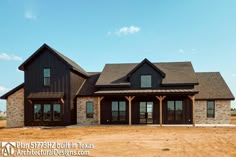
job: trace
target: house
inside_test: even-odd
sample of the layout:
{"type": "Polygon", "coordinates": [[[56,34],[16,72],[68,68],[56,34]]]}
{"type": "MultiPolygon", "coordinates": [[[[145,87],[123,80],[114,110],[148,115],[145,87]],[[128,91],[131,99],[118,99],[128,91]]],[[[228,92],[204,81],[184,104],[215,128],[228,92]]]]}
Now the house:
{"type": "Polygon", "coordinates": [[[195,72],[191,62],[173,62],[153,63],[146,59],[139,63],[110,64],[106,64],[102,72],[87,72],[74,62],[46,44],[44,44],[31,56],[25,62],[19,66],[20,70],[24,71],[24,83],[0,97],[7,100],[7,127],[32,126],[40,126],[44,125],[51,126],[78,124],[157,124],[167,124],[230,124],[230,108],[231,100],[235,99],[228,86],[219,72],[195,72]]]}

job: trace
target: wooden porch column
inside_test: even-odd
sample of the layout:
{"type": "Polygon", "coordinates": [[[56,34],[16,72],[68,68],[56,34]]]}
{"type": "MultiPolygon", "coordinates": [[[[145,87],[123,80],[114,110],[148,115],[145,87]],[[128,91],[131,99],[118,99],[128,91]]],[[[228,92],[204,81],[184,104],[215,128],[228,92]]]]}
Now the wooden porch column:
{"type": "Polygon", "coordinates": [[[156,96],[157,100],[158,99],[160,103],[160,109],[159,107],[160,111],[160,126],[162,126],[162,101],[167,97],[165,96],[156,96]]]}
{"type": "Polygon", "coordinates": [[[195,128],[195,96],[188,96],[192,101],[192,117],[193,125],[195,128]]]}
{"type": "Polygon", "coordinates": [[[136,97],[134,96],[126,96],[124,97],[128,100],[129,104],[129,125],[133,124],[132,123],[131,114],[132,114],[131,109],[132,102],[131,104],[132,100],[136,97]]]}
{"type": "Polygon", "coordinates": [[[98,121],[98,125],[102,124],[101,123],[101,110],[100,112],[101,106],[101,101],[102,101],[104,97],[103,96],[99,96],[98,99],[98,103],[97,108],[98,106],[97,111],[98,121]]]}

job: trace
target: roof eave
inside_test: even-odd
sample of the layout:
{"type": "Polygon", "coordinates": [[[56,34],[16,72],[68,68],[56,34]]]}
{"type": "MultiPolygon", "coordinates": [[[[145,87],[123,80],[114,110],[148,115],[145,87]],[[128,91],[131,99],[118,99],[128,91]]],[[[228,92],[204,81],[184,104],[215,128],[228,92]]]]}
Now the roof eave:
{"type": "Polygon", "coordinates": [[[7,99],[10,95],[14,93],[20,89],[24,87],[24,83],[23,83],[19,85],[6,93],[0,97],[0,99],[7,99]]]}
{"type": "Polygon", "coordinates": [[[234,101],[235,100],[234,96],[233,98],[195,98],[195,100],[229,100],[234,101]]]}
{"type": "Polygon", "coordinates": [[[161,74],[162,77],[165,78],[166,74],[157,67],[146,58],[144,60],[136,66],[126,75],[128,78],[140,67],[145,63],[146,63],[152,67],[161,74]]]}
{"type": "Polygon", "coordinates": [[[163,83],[160,85],[165,86],[180,86],[185,85],[183,86],[194,85],[199,85],[199,83],[198,82],[194,82],[192,83],[163,83]]]}
{"type": "Polygon", "coordinates": [[[95,85],[95,87],[102,88],[102,87],[105,88],[114,87],[112,88],[119,87],[130,87],[130,83],[126,84],[119,84],[111,85],[113,84],[105,85],[95,85]]]}
{"type": "Polygon", "coordinates": [[[81,72],[77,69],[71,66],[71,70],[77,73],[78,74],[79,74],[85,77],[85,78],[89,78],[90,77],[86,74],[81,72]]]}

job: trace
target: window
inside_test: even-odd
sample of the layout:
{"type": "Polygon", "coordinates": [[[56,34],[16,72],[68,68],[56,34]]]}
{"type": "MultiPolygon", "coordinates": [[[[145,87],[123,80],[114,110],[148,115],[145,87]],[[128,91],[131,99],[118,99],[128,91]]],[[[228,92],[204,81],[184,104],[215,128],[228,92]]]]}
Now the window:
{"type": "Polygon", "coordinates": [[[59,104],[53,104],[53,120],[56,121],[60,121],[61,119],[61,105],[59,104]]]}
{"type": "Polygon", "coordinates": [[[112,121],[118,121],[119,117],[118,112],[119,106],[118,101],[113,101],[112,104],[112,121]]]}
{"type": "Polygon", "coordinates": [[[112,101],[112,121],[125,121],[126,119],[126,102],[124,101],[112,101]]]}
{"type": "Polygon", "coordinates": [[[41,104],[34,104],[34,120],[36,121],[40,121],[42,116],[41,104]]]}
{"type": "Polygon", "coordinates": [[[51,104],[44,104],[44,108],[43,117],[44,121],[51,121],[51,104]]]}
{"type": "Polygon", "coordinates": [[[60,121],[61,119],[61,104],[52,104],[49,102],[46,104],[34,104],[34,121],[43,121],[47,122],[56,121],[60,121]]]}
{"type": "Polygon", "coordinates": [[[86,102],[86,118],[93,118],[94,113],[93,109],[94,111],[94,107],[93,102],[86,102]]]}
{"type": "Polygon", "coordinates": [[[167,119],[171,121],[174,120],[174,112],[175,108],[174,105],[174,101],[169,101],[167,102],[168,114],[168,118],[167,119]]]}
{"type": "Polygon", "coordinates": [[[167,101],[167,120],[170,121],[182,121],[183,117],[183,101],[167,101]]]}
{"type": "Polygon", "coordinates": [[[44,72],[43,70],[44,74],[44,86],[50,86],[51,70],[50,68],[44,68],[44,72]]]}
{"type": "Polygon", "coordinates": [[[126,119],[126,105],[125,101],[120,101],[119,104],[119,120],[121,121],[125,121],[126,119]]]}
{"type": "Polygon", "coordinates": [[[213,101],[207,101],[207,118],[214,118],[215,116],[215,102],[213,101]]]}
{"type": "Polygon", "coordinates": [[[151,88],[152,86],[152,76],[150,75],[141,75],[141,88],[151,88]]]}

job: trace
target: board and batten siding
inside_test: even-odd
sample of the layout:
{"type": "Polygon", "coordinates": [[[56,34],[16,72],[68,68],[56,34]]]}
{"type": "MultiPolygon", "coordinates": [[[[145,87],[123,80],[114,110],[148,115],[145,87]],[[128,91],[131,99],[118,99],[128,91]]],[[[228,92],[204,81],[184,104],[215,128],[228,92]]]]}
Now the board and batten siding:
{"type": "Polygon", "coordinates": [[[37,57],[37,58],[25,65],[25,81],[24,79],[25,85],[24,97],[25,105],[25,125],[30,125],[33,121],[33,105],[28,102],[27,98],[31,92],[64,92],[64,102],[65,102],[63,106],[63,115],[61,125],[67,125],[71,124],[71,109],[69,104],[71,103],[70,100],[70,72],[69,65],[65,64],[61,59],[50,52],[48,50],[44,49],[37,57]],[[51,68],[51,85],[47,87],[43,85],[43,69],[45,68],[51,68]]]}
{"type": "Polygon", "coordinates": [[[160,88],[161,80],[162,82],[162,77],[160,73],[158,72],[152,67],[146,63],[145,63],[140,67],[131,75],[130,79],[131,85],[131,89],[140,89],[141,87],[141,75],[151,75],[152,77],[152,87],[150,88],[155,89],[156,89],[160,88]]]}

